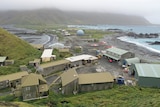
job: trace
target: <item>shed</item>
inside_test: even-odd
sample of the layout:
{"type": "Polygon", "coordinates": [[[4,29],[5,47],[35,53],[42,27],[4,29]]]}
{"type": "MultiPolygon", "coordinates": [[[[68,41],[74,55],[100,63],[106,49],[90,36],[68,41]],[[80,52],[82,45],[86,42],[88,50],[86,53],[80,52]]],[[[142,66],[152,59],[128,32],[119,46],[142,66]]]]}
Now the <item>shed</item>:
{"type": "Polygon", "coordinates": [[[108,58],[108,59],[112,59],[117,61],[121,61],[128,58],[133,58],[135,55],[134,54],[130,52],[119,48],[114,47],[106,49],[106,53],[104,53],[104,56],[108,58]]]}
{"type": "Polygon", "coordinates": [[[33,100],[35,99],[46,98],[44,97],[48,96],[48,90],[49,90],[46,80],[41,76],[43,75],[37,74],[32,73],[28,75],[23,77],[22,80],[21,89],[22,87],[22,93],[23,101],[33,100]]]}
{"type": "Polygon", "coordinates": [[[41,61],[43,62],[47,62],[52,60],[55,59],[55,55],[52,55],[53,49],[45,49],[42,54],[41,57],[41,61]]]}
{"type": "Polygon", "coordinates": [[[123,65],[126,66],[137,63],[140,63],[140,59],[137,57],[132,58],[124,59],[122,62],[123,65]]]}
{"type": "Polygon", "coordinates": [[[72,63],[70,64],[74,66],[75,65],[82,65],[89,64],[93,64],[97,63],[98,58],[94,56],[85,54],[82,55],[74,56],[66,58],[66,60],[70,61],[72,63]]]}
{"type": "Polygon", "coordinates": [[[68,68],[70,63],[70,61],[63,59],[65,60],[60,60],[47,63],[42,64],[38,67],[37,71],[40,73],[45,76],[55,72],[58,71],[64,70],[68,68]]]}
{"type": "Polygon", "coordinates": [[[9,87],[13,87],[14,88],[21,83],[21,78],[24,76],[28,75],[28,72],[24,71],[20,72],[15,73],[2,76],[0,76],[0,89],[9,87]]]}
{"type": "Polygon", "coordinates": [[[5,64],[5,60],[8,58],[5,56],[0,56],[0,66],[4,66],[5,64]]]}
{"type": "Polygon", "coordinates": [[[79,74],[79,78],[78,82],[79,86],[79,90],[80,92],[89,91],[98,90],[102,90],[106,89],[111,88],[113,87],[114,77],[108,72],[102,72],[100,73],[93,73],[83,74],[79,74]]]}
{"type": "Polygon", "coordinates": [[[160,64],[155,64],[139,63],[135,63],[137,64],[132,64],[130,68],[130,74],[134,75],[136,80],[137,80],[137,84],[140,86],[149,87],[159,87],[160,89],[160,64]]]}
{"type": "Polygon", "coordinates": [[[77,91],[78,77],[78,75],[75,69],[70,69],[68,70],[63,73],[62,73],[60,77],[61,77],[62,85],[62,94],[70,94],[78,92],[77,91]]]}

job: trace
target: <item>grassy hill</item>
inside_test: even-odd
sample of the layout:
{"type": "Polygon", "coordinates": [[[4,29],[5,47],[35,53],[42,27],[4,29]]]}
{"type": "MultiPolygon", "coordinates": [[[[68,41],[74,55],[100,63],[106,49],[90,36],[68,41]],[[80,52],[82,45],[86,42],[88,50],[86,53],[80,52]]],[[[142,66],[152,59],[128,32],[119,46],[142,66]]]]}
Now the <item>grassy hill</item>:
{"type": "Polygon", "coordinates": [[[5,30],[0,28],[0,56],[8,56],[9,59],[11,59],[15,60],[15,64],[11,66],[5,67],[0,67],[0,75],[3,74],[14,72],[17,72],[19,69],[19,65],[28,64],[28,61],[35,59],[33,58],[39,57],[39,56],[41,52],[31,46],[31,45],[24,41],[12,34],[11,34],[5,30]]]}
{"type": "Polygon", "coordinates": [[[144,25],[151,24],[143,17],[139,16],[127,15],[121,14],[107,13],[89,12],[71,11],[63,11],[56,9],[40,9],[38,10],[33,10],[15,11],[1,11],[0,14],[0,24],[17,24],[21,25],[25,24],[32,25],[36,25],[55,24],[121,24],[126,25],[124,24],[131,25],[144,25]]]}

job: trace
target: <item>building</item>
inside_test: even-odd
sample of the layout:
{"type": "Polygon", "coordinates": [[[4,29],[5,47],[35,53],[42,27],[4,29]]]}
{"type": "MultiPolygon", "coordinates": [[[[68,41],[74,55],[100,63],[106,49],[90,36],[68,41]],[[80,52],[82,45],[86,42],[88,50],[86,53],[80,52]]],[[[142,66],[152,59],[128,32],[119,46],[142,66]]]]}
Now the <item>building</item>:
{"type": "Polygon", "coordinates": [[[104,90],[110,88],[114,87],[113,86],[114,81],[114,77],[108,72],[103,72],[99,73],[93,73],[83,74],[79,74],[79,78],[78,83],[79,87],[78,85],[79,89],[78,87],[79,92],[85,92],[99,90],[104,90]]]}
{"type": "Polygon", "coordinates": [[[0,66],[4,66],[5,64],[5,60],[8,58],[5,56],[0,56],[0,66]]]}
{"type": "Polygon", "coordinates": [[[160,89],[160,64],[155,64],[139,63],[135,63],[137,64],[132,64],[130,68],[130,71],[129,71],[131,75],[134,75],[138,85],[140,86],[149,87],[159,87],[160,89]]]}
{"type": "Polygon", "coordinates": [[[116,61],[118,61],[120,64],[121,66],[122,64],[121,65],[122,60],[129,58],[133,58],[135,55],[132,53],[122,49],[114,47],[113,47],[111,48],[106,49],[106,53],[103,54],[103,56],[104,56],[110,60],[110,59],[116,61]]]}
{"type": "Polygon", "coordinates": [[[61,76],[62,90],[62,94],[66,94],[64,95],[71,94],[76,94],[77,92],[78,77],[78,75],[75,69],[70,69],[66,71],[62,74],[61,74],[60,78],[61,76]]]}
{"type": "Polygon", "coordinates": [[[15,88],[19,85],[21,84],[21,78],[24,76],[28,75],[28,72],[24,71],[20,72],[15,73],[2,76],[0,76],[0,89],[7,88],[15,88]]]}
{"type": "Polygon", "coordinates": [[[51,61],[57,57],[54,55],[52,55],[53,49],[45,49],[42,54],[41,57],[41,61],[43,62],[47,62],[51,61]]]}
{"type": "Polygon", "coordinates": [[[66,60],[70,61],[72,67],[73,66],[86,65],[90,65],[94,64],[98,62],[98,58],[94,56],[90,55],[83,54],[83,55],[74,56],[66,58],[66,60]]]}
{"type": "Polygon", "coordinates": [[[39,66],[41,61],[39,60],[41,59],[34,59],[34,61],[29,61],[29,65],[34,67],[38,67],[39,66]]]}
{"type": "Polygon", "coordinates": [[[108,72],[95,73],[81,74],[77,74],[77,73],[75,69],[69,69],[69,70],[64,72],[60,77],[61,77],[62,89],[61,87],[62,93],[63,94],[67,95],[70,94],[75,94],[79,92],[84,92],[100,90],[104,90],[110,88],[114,87],[113,86],[114,81],[114,77],[108,72]]]}
{"type": "Polygon", "coordinates": [[[140,59],[137,57],[132,58],[124,59],[122,62],[122,66],[127,67],[125,66],[130,66],[131,64],[140,63],[140,59]]]}
{"type": "Polygon", "coordinates": [[[33,100],[42,98],[46,98],[48,96],[49,92],[49,88],[46,81],[42,76],[42,75],[32,73],[26,76],[22,77],[21,87],[21,91],[23,99],[23,101],[33,100]]]}
{"type": "Polygon", "coordinates": [[[65,60],[60,60],[47,63],[41,64],[39,66],[37,70],[38,72],[44,76],[46,76],[53,73],[57,71],[61,71],[67,69],[69,66],[70,68],[70,61],[63,59],[65,60]]]}

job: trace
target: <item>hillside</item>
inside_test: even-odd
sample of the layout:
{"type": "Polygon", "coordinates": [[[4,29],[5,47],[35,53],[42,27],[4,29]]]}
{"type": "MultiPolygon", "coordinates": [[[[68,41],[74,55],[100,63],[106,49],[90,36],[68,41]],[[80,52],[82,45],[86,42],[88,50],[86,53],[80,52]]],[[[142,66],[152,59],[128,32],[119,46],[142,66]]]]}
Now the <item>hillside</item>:
{"type": "Polygon", "coordinates": [[[145,18],[138,16],[133,16],[120,14],[106,13],[88,12],[84,12],[76,11],[78,12],[72,11],[63,11],[55,9],[38,9],[40,10],[35,10],[17,11],[1,11],[0,14],[0,24],[18,24],[20,25],[25,24],[36,25],[55,24],[110,24],[133,25],[146,25],[150,24],[145,18]]]}
{"type": "MultiPolygon", "coordinates": [[[[126,107],[160,107],[160,100],[159,102],[160,96],[160,90],[157,88],[146,88],[130,86],[126,86],[122,85],[118,86],[118,85],[111,89],[101,91],[89,92],[76,95],[64,96],[55,94],[52,92],[50,92],[50,96],[48,98],[44,99],[36,100],[23,103],[23,106],[26,107],[40,107],[38,106],[47,107],[121,107],[119,106],[126,107]]],[[[15,104],[15,102],[19,101],[20,104],[21,100],[22,99],[18,99],[10,95],[8,96],[4,96],[0,97],[0,101],[10,102],[12,105],[12,103],[15,104]]],[[[1,102],[0,104],[1,106],[1,102]]]]}
{"type": "Polygon", "coordinates": [[[19,65],[23,64],[27,64],[28,62],[29,61],[34,59],[34,58],[39,56],[40,52],[36,49],[34,48],[26,42],[20,39],[14,35],[11,34],[3,29],[0,28],[0,56],[8,56],[9,59],[11,59],[15,60],[15,64],[13,66],[5,67],[0,67],[0,74],[3,74],[5,70],[6,71],[5,73],[13,71],[11,70],[16,70],[14,71],[12,72],[16,72],[17,69],[18,70],[19,65]]]}

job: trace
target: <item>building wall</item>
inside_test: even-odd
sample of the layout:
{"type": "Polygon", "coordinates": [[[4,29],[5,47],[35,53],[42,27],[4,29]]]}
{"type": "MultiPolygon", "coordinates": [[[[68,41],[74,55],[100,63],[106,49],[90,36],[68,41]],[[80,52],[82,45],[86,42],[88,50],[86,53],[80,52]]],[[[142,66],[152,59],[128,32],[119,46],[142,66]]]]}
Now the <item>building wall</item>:
{"type": "Polygon", "coordinates": [[[156,87],[160,88],[160,78],[146,77],[139,77],[139,78],[138,82],[137,82],[139,86],[150,87],[156,87]]]}
{"type": "Polygon", "coordinates": [[[121,56],[122,61],[123,60],[127,58],[131,58],[135,57],[135,54],[131,53],[132,52],[128,52],[124,54],[121,56]]]}
{"type": "Polygon", "coordinates": [[[43,70],[42,75],[46,76],[53,73],[57,71],[60,71],[65,70],[66,66],[68,66],[68,64],[60,64],[62,65],[51,66],[47,68],[43,68],[43,70]]]}
{"type": "Polygon", "coordinates": [[[5,81],[1,81],[0,84],[0,89],[3,89],[9,87],[9,81],[7,80],[5,81]]]}
{"type": "Polygon", "coordinates": [[[69,94],[73,94],[74,91],[77,91],[77,87],[78,81],[77,79],[75,80],[74,81],[70,83],[65,86],[62,87],[62,94],[69,95],[69,94]]]}
{"type": "Polygon", "coordinates": [[[38,90],[37,86],[27,86],[29,87],[24,87],[22,88],[22,92],[23,100],[27,100],[34,99],[38,97],[39,97],[38,94],[38,90]]]}
{"type": "Polygon", "coordinates": [[[113,87],[113,83],[98,83],[94,84],[85,84],[79,85],[79,92],[87,92],[91,91],[104,90],[108,89],[113,87]]]}

